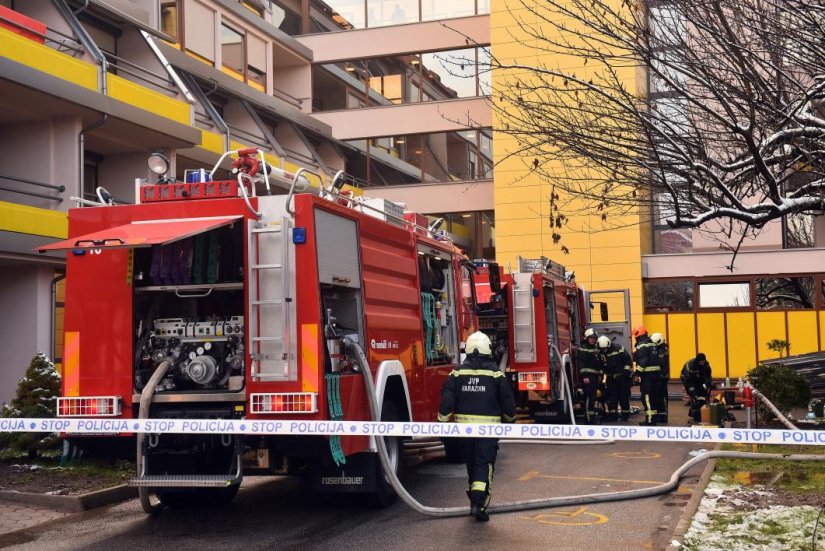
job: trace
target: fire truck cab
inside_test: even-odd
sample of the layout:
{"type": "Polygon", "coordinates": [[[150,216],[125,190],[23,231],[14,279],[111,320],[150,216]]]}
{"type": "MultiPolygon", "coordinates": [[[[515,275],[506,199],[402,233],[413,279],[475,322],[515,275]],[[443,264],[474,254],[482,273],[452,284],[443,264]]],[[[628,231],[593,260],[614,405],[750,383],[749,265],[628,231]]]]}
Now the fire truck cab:
{"type": "MultiPolygon", "coordinates": [[[[476,327],[474,267],[446,237],[409,222],[398,204],[354,197],[341,191],[344,176],[339,174],[328,187],[310,173],[287,173],[266,165],[255,150],[238,150],[236,179],[213,181],[204,173],[190,182],[136,183],[136,204],[70,209],[68,240],[42,248],[67,250],[63,392],[58,405],[59,416],[182,419],[211,427],[235,419],[310,420],[371,420],[362,366],[342,341],[347,340],[363,349],[375,382],[381,420],[433,421],[436,417],[442,382],[460,359],[463,340],[476,327]],[[271,191],[269,178],[283,181],[288,190],[271,191]]],[[[233,497],[244,474],[304,474],[318,491],[367,493],[377,505],[388,505],[395,495],[381,471],[374,440],[368,436],[259,436],[163,434],[132,435],[125,431],[114,440],[137,442],[138,474],[131,483],[139,487],[144,508],[150,513],[149,492],[171,507],[209,499],[225,501],[233,497]]],[[[402,440],[388,437],[386,443],[396,470],[402,462],[402,440]]],[[[81,444],[112,444],[112,439],[86,437],[81,444]]]]}

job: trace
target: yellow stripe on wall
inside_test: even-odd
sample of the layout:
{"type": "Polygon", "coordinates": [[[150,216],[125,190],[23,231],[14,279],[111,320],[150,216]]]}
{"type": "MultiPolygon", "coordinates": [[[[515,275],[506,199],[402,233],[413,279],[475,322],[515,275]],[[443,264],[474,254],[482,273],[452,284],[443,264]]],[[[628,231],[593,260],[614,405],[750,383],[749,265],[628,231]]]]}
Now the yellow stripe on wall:
{"type": "Polygon", "coordinates": [[[0,54],[8,59],[61,79],[97,92],[98,86],[97,68],[93,65],[77,59],[5,29],[0,28],[0,54]]]}
{"type": "Polygon", "coordinates": [[[767,343],[774,339],[786,340],[785,321],[785,312],[757,312],[757,329],[758,361],[780,357],[779,354],[767,348],[767,343]]]}
{"type": "Polygon", "coordinates": [[[729,371],[731,379],[745,376],[748,371],[756,366],[754,312],[738,312],[736,313],[727,313],[727,341],[729,361],[730,362],[729,371]]]}
{"type": "Polygon", "coordinates": [[[788,340],[791,344],[790,354],[794,355],[820,351],[818,338],[816,330],[817,323],[815,311],[788,311],[788,340]]]}
{"type": "Polygon", "coordinates": [[[108,74],[108,92],[109,96],[134,106],[185,125],[190,126],[190,108],[188,104],[165,95],[113,74],[108,74]]]}
{"type": "Polygon", "coordinates": [[[702,313],[697,315],[698,345],[698,352],[704,352],[712,368],[713,376],[719,378],[728,376],[728,369],[726,357],[725,322],[723,313],[702,313]]]}
{"type": "Polygon", "coordinates": [[[670,314],[668,315],[671,374],[678,373],[684,363],[696,355],[695,342],[695,317],[693,313],[687,314],[670,314]]]}
{"type": "Polygon", "coordinates": [[[0,202],[0,231],[6,231],[64,239],[68,237],[68,221],[67,214],[63,212],[5,202],[0,202]]]}
{"type": "Polygon", "coordinates": [[[666,314],[645,314],[643,318],[643,325],[648,329],[648,334],[661,333],[669,343],[669,337],[666,330],[667,329],[666,314]]]}

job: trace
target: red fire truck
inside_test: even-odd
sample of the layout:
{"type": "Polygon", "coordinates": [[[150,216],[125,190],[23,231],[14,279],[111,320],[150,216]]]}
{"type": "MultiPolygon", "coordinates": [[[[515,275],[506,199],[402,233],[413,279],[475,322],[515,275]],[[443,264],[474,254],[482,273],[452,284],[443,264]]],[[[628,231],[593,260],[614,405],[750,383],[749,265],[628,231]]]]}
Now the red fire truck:
{"type": "Polygon", "coordinates": [[[530,259],[518,257],[515,273],[489,261],[475,261],[478,267],[475,282],[479,304],[478,313],[480,330],[490,336],[500,368],[508,373],[517,397],[517,404],[535,422],[564,423],[584,413],[577,372],[574,368],[576,350],[586,327],[592,327],[630,350],[629,294],[627,290],[586,291],[575,282],[574,274],[546,258],[530,259]],[[608,304],[613,305],[613,315],[609,312],[608,304]],[[592,315],[597,306],[599,315],[592,315]]]}
{"type": "MultiPolygon", "coordinates": [[[[340,192],[344,178],[340,173],[329,188],[308,186],[314,175],[303,170],[291,174],[266,165],[257,150],[237,150],[232,179],[211,181],[218,167],[182,182],[136,183],[136,204],[70,209],[68,239],[41,250],[67,250],[63,392],[58,404],[59,416],[126,418],[181,418],[214,422],[230,419],[370,420],[365,385],[356,360],[342,345],[343,338],[363,348],[374,376],[381,420],[433,421],[436,417],[442,382],[460,360],[460,345],[476,325],[473,266],[446,238],[409,222],[394,203],[352,197],[340,192]],[[290,193],[268,194],[271,179],[285,182],[290,193]]],[[[172,507],[206,499],[225,501],[234,497],[243,474],[302,474],[310,476],[318,491],[367,493],[377,505],[388,505],[395,497],[381,470],[373,437],[182,435],[119,435],[119,441],[137,441],[139,473],[132,483],[139,487],[147,513],[158,507],[149,503],[149,491],[172,507]]],[[[401,439],[386,438],[392,465],[401,464],[401,439]]]]}

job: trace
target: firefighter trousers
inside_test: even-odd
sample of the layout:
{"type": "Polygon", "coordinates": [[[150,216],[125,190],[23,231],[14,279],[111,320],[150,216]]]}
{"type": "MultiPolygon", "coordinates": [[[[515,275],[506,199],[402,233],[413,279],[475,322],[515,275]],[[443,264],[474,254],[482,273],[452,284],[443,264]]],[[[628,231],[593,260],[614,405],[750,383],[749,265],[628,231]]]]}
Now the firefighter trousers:
{"type": "Polygon", "coordinates": [[[626,418],[629,412],[630,405],[629,403],[631,384],[630,376],[623,374],[616,376],[608,375],[606,391],[606,398],[608,413],[613,414],[617,413],[617,407],[621,408],[622,417],[626,418]]]}
{"type": "Polygon", "coordinates": [[[659,384],[660,385],[659,394],[660,403],[657,407],[658,413],[658,422],[664,423],[668,423],[668,393],[669,395],[668,386],[668,380],[664,378],[661,378],[659,384]]]}
{"type": "Polygon", "coordinates": [[[462,438],[462,442],[468,477],[469,489],[468,495],[472,501],[474,496],[480,496],[482,500],[481,506],[484,511],[490,503],[491,489],[498,447],[498,440],[487,438],[462,438]]]}
{"type": "Polygon", "coordinates": [[[656,371],[652,373],[645,373],[641,374],[641,378],[640,387],[642,404],[645,414],[647,423],[652,424],[658,422],[658,408],[661,407],[661,377],[656,371]]]}
{"type": "Polygon", "coordinates": [[[598,421],[598,417],[596,411],[598,399],[597,394],[600,384],[599,380],[594,375],[589,378],[590,382],[582,384],[582,390],[584,394],[585,402],[585,410],[587,422],[594,422],[598,421]]]}

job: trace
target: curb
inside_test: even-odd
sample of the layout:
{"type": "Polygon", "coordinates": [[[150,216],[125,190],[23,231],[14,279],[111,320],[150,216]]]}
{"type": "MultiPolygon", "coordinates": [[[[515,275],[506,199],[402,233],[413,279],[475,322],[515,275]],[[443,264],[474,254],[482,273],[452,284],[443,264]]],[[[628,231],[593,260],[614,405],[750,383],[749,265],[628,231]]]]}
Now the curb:
{"type": "Polygon", "coordinates": [[[124,484],[113,487],[78,495],[53,495],[11,491],[0,491],[0,500],[38,506],[71,513],[80,512],[107,505],[135,498],[138,494],[137,488],[124,484]]]}
{"type": "MultiPolygon", "coordinates": [[[[693,494],[687,503],[684,510],[677,523],[671,538],[671,542],[665,549],[665,551],[680,551],[681,545],[704,495],[704,491],[709,482],[712,475],[715,470],[717,459],[714,458],[707,461],[704,469],[697,483],[693,494]],[[678,541],[680,545],[673,545],[672,541],[678,541]]],[[[722,444],[717,442],[712,451],[720,450],[722,444]]]]}

